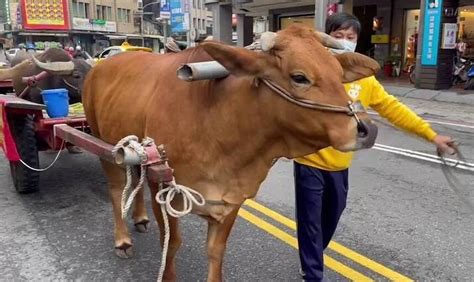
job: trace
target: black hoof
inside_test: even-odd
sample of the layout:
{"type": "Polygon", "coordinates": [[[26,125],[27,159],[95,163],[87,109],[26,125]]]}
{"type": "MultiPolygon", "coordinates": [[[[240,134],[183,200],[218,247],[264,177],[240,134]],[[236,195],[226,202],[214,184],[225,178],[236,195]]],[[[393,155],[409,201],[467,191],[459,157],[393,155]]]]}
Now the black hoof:
{"type": "Polygon", "coordinates": [[[125,259],[127,259],[133,257],[133,249],[132,245],[126,243],[121,246],[117,247],[115,247],[115,254],[119,257],[125,259]]]}
{"type": "Polygon", "coordinates": [[[142,220],[142,221],[135,223],[135,227],[138,232],[141,233],[148,233],[149,229],[149,220],[142,220]]]}

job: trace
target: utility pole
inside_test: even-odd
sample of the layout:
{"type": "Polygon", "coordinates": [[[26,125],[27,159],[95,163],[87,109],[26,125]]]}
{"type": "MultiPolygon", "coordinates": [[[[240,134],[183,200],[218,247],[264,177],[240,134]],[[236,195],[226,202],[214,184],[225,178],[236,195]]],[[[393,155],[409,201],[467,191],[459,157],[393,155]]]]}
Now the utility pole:
{"type": "Polygon", "coordinates": [[[315,24],[315,28],[316,30],[324,32],[325,28],[325,23],[327,16],[327,12],[328,0],[315,0],[315,19],[314,17],[315,24]]]}
{"type": "Polygon", "coordinates": [[[160,3],[160,1],[156,1],[143,5],[143,0],[138,0],[137,5],[138,3],[138,10],[140,17],[140,33],[142,44],[140,45],[144,46],[144,27],[143,29],[144,21],[144,15],[147,14],[153,14],[153,12],[144,12],[145,8],[151,5],[158,4],[160,3]]]}
{"type": "Polygon", "coordinates": [[[192,7],[193,9],[191,0],[186,0],[188,7],[188,22],[187,39],[187,48],[190,48],[191,46],[191,30],[193,27],[193,26],[191,13],[192,7]]]}

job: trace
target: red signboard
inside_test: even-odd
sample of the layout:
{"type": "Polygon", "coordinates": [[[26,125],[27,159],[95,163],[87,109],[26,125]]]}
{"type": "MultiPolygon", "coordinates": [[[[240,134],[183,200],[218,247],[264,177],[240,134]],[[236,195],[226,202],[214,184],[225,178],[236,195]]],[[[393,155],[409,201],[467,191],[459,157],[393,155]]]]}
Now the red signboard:
{"type": "Polygon", "coordinates": [[[69,30],[68,0],[21,0],[21,6],[23,25],[23,29],[32,29],[36,30],[40,29],[57,30],[69,30]]]}
{"type": "Polygon", "coordinates": [[[334,14],[337,13],[338,7],[338,5],[336,4],[328,4],[327,9],[327,15],[329,16],[334,14]]]}

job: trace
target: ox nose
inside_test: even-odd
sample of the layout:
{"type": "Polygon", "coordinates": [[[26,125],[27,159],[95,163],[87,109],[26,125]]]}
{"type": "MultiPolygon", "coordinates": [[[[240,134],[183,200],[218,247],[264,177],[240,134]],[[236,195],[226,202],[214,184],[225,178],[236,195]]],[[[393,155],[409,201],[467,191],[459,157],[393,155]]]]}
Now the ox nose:
{"type": "Polygon", "coordinates": [[[361,119],[357,126],[357,143],[356,148],[358,149],[362,149],[371,148],[375,143],[376,138],[378,133],[378,129],[377,127],[371,120],[367,119],[361,119]]]}

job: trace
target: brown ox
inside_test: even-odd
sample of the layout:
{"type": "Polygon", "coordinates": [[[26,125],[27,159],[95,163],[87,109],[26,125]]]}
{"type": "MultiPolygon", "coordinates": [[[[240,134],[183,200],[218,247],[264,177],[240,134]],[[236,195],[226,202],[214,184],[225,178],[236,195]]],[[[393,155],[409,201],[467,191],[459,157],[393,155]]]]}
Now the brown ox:
{"type": "MultiPolygon", "coordinates": [[[[350,99],[344,91],[343,83],[373,75],[378,67],[376,62],[362,55],[352,54],[332,56],[322,45],[312,29],[299,26],[293,26],[278,33],[273,46],[268,52],[255,52],[214,42],[206,42],[196,48],[187,50],[181,53],[163,55],[129,52],[104,61],[92,70],[86,80],[83,98],[87,118],[94,135],[114,145],[123,137],[134,134],[140,138],[148,136],[165,146],[178,183],[191,187],[201,192],[205,199],[221,203],[206,206],[193,211],[208,218],[208,230],[207,249],[209,262],[208,280],[217,281],[222,279],[221,268],[227,239],[239,208],[244,200],[255,196],[259,186],[266,176],[275,158],[283,157],[292,158],[308,154],[330,145],[345,151],[355,149],[357,132],[355,119],[345,114],[308,109],[291,103],[279,96],[263,83],[255,83],[256,78],[265,78],[274,81],[298,98],[341,106],[346,106],[350,99]],[[227,78],[207,81],[185,82],[177,79],[176,70],[184,63],[204,61],[217,60],[232,73],[227,78]]],[[[118,255],[124,257],[130,256],[132,243],[125,221],[121,219],[120,209],[121,195],[125,182],[125,169],[102,161],[107,178],[113,206],[115,222],[115,245],[118,255]]],[[[174,280],[176,276],[174,258],[181,242],[177,218],[170,218],[171,236],[164,279],[174,280]]],[[[146,224],[148,220],[142,192],[137,197],[133,212],[134,224],[146,224]]],[[[153,200],[153,210],[161,230],[163,243],[163,224],[159,205],[153,200]]],[[[148,183],[153,196],[157,193],[158,184],[148,183]]],[[[365,114],[360,117],[370,123],[365,114]]]]}

